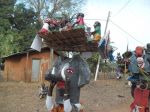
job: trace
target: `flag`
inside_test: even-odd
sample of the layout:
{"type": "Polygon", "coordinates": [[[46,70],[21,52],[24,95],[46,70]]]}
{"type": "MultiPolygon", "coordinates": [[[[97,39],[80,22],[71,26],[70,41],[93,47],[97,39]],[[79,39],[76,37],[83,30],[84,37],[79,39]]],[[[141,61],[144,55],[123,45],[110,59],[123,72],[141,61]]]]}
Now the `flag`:
{"type": "Polygon", "coordinates": [[[42,47],[42,38],[38,36],[40,35],[37,34],[34,39],[32,43],[31,48],[36,50],[40,52],[42,47]]]}

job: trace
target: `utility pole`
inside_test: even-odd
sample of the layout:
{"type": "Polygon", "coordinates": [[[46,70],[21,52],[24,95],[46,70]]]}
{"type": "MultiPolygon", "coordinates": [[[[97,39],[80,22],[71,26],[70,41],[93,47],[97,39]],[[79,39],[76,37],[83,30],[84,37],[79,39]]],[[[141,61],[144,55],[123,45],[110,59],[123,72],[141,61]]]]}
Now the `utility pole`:
{"type": "MultiPolygon", "coordinates": [[[[99,71],[100,60],[101,56],[99,56],[97,66],[95,76],[95,80],[94,78],[95,82],[97,80],[97,76],[99,71]]],[[[110,16],[110,12],[109,10],[107,19],[106,23],[103,39],[105,37],[107,29],[110,16]]]]}
{"type": "Polygon", "coordinates": [[[106,33],[107,29],[110,16],[110,12],[109,10],[108,15],[105,28],[104,35],[106,35],[106,33]]]}

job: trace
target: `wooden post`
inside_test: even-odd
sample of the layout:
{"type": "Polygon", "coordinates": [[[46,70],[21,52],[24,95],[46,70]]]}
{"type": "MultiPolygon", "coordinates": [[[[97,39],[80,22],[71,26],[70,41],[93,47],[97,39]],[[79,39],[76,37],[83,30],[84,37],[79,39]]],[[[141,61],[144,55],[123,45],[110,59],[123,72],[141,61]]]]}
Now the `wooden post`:
{"type": "Polygon", "coordinates": [[[97,78],[97,77],[99,70],[100,58],[100,57],[99,55],[97,66],[95,75],[95,79],[94,79],[96,82],[97,78]]]}
{"type": "Polygon", "coordinates": [[[125,63],[125,69],[124,73],[126,74],[127,68],[126,61],[125,63]]]}
{"type": "Polygon", "coordinates": [[[28,64],[29,56],[29,52],[27,52],[26,57],[26,64],[25,75],[24,73],[25,77],[24,75],[25,79],[25,82],[27,82],[28,76],[28,64]]]}
{"type": "MultiPolygon", "coordinates": [[[[95,76],[95,82],[97,79],[97,77],[99,69],[100,60],[101,56],[100,57],[99,55],[98,60],[96,71],[95,76]]],[[[110,10],[108,13],[107,22],[106,20],[106,25],[104,33],[104,35],[105,37],[106,33],[108,25],[110,14],[110,10]]]]}

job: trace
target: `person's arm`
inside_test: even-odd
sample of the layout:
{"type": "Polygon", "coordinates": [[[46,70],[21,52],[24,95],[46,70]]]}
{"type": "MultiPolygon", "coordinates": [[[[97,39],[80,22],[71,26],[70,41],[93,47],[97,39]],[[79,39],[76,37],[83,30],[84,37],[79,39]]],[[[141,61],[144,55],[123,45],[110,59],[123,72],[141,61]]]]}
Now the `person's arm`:
{"type": "Polygon", "coordinates": [[[51,82],[49,88],[48,89],[48,93],[46,99],[46,106],[48,110],[49,111],[53,109],[54,105],[54,101],[52,95],[53,91],[53,87],[54,88],[56,83],[55,82],[51,82]]]}

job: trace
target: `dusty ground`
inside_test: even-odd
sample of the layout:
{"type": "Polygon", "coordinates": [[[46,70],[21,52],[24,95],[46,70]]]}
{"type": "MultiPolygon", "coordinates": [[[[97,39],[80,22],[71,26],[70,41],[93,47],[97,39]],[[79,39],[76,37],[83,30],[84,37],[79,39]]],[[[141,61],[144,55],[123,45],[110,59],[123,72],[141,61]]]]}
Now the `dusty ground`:
{"type": "MultiPolygon", "coordinates": [[[[110,80],[105,80],[91,81],[91,83],[83,88],[81,94],[81,102],[83,102],[85,110],[85,112],[129,112],[129,106],[132,101],[132,99],[130,95],[130,89],[128,85],[126,85],[126,81],[124,80],[108,79],[110,80]]],[[[45,105],[45,99],[39,99],[38,94],[38,89],[39,83],[32,83],[14,82],[0,82],[0,112],[47,112],[45,105]]]]}

